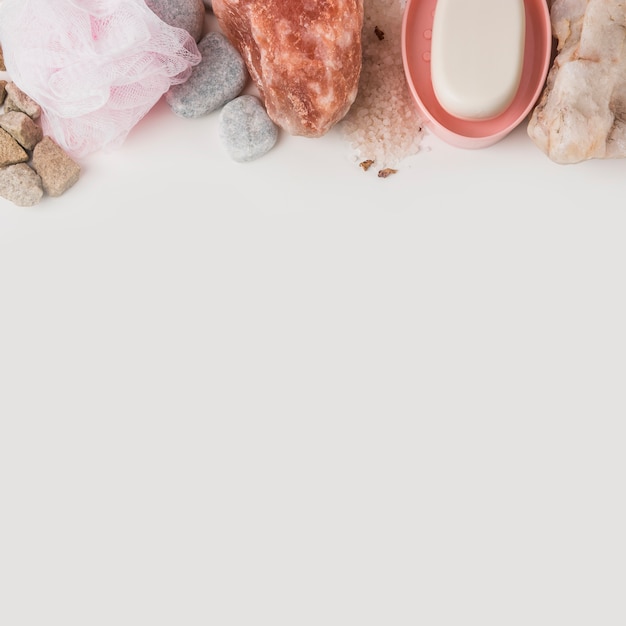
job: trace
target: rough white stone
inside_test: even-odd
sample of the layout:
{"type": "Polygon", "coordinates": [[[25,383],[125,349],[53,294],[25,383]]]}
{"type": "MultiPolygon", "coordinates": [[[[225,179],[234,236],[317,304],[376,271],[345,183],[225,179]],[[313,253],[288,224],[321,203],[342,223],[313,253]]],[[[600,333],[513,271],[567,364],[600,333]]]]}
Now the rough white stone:
{"type": "Polygon", "coordinates": [[[531,116],[528,126],[528,134],[535,144],[555,162],[564,164],[575,163],[594,158],[616,158],[626,156],[626,8],[623,0],[553,0],[551,10],[553,32],[557,40],[557,54],[549,73],[544,91],[531,116]]]}

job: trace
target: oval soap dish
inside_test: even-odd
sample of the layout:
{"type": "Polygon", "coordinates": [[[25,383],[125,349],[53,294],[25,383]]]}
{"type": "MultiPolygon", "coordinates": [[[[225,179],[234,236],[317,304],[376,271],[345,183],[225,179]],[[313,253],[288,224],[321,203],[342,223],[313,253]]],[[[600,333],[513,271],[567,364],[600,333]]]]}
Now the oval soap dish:
{"type": "Polygon", "coordinates": [[[489,146],[501,140],[525,119],[539,98],[544,87],[551,60],[553,42],[549,10],[545,0],[524,0],[525,22],[523,64],[517,90],[510,104],[497,115],[486,119],[469,119],[455,116],[442,106],[436,96],[431,77],[431,44],[437,0],[407,0],[402,23],[402,55],[406,79],[415,103],[427,126],[435,135],[452,145],[464,148],[481,148],[489,146]]]}

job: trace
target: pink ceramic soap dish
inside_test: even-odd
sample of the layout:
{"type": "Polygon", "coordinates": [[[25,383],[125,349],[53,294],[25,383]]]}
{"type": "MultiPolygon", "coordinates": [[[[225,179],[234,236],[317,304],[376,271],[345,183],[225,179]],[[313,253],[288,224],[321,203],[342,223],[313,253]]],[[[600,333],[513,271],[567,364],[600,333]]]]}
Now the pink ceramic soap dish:
{"type": "Polygon", "coordinates": [[[412,96],[429,129],[449,144],[463,148],[481,148],[489,146],[502,139],[525,119],[541,95],[550,65],[553,42],[549,10],[545,0],[524,0],[525,12],[525,37],[523,67],[519,87],[510,105],[497,116],[487,119],[471,120],[458,118],[444,110],[435,96],[431,78],[430,61],[432,28],[437,0],[407,0],[402,26],[402,51],[405,73],[412,96]]]}

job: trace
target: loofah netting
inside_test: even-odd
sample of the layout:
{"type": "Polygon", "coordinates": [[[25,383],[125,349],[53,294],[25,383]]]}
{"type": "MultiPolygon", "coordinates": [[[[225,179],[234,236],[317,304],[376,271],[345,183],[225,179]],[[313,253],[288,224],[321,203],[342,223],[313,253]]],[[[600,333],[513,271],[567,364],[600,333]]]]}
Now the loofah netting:
{"type": "Polygon", "coordinates": [[[201,58],[195,40],[185,30],[169,26],[154,14],[142,0],[0,0],[0,37],[7,70],[13,82],[41,106],[43,130],[73,156],[83,156],[102,148],[111,149],[119,146],[139,120],[151,109],[171,85],[184,82],[201,58]]]}

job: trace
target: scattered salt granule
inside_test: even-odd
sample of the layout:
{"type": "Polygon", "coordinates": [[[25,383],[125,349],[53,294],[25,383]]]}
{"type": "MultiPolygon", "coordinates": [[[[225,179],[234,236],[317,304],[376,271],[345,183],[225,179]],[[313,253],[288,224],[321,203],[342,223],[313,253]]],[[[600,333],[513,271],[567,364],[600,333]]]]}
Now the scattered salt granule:
{"type": "Polygon", "coordinates": [[[365,0],[362,39],[363,62],[357,97],[349,112],[340,123],[339,127],[352,148],[356,162],[373,161],[372,166],[378,171],[397,168],[404,159],[419,152],[421,141],[424,135],[423,122],[414,104],[406,81],[402,59],[401,41],[402,19],[406,0],[365,0]]]}

